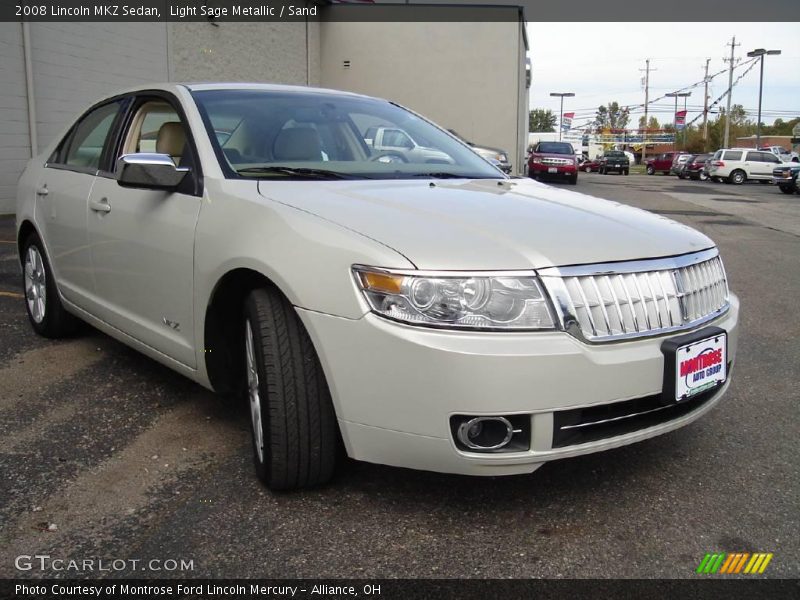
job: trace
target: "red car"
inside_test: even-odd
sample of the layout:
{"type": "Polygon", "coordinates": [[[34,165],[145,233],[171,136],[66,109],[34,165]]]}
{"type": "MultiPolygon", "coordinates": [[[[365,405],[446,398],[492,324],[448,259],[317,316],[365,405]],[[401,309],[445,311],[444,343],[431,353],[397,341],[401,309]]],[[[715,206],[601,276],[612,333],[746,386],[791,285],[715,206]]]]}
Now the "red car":
{"type": "Polygon", "coordinates": [[[646,171],[648,175],[653,175],[658,172],[666,174],[670,174],[674,158],[681,154],[685,154],[685,152],[674,151],[662,153],[646,160],[646,171]]]}
{"type": "Polygon", "coordinates": [[[528,175],[533,179],[551,179],[566,180],[574,186],[577,182],[578,173],[577,158],[571,144],[564,142],[539,142],[532,150],[528,159],[528,175]]]}
{"type": "Polygon", "coordinates": [[[588,158],[579,164],[579,169],[587,173],[595,172],[599,171],[600,165],[599,158],[591,159],[588,158]]]}

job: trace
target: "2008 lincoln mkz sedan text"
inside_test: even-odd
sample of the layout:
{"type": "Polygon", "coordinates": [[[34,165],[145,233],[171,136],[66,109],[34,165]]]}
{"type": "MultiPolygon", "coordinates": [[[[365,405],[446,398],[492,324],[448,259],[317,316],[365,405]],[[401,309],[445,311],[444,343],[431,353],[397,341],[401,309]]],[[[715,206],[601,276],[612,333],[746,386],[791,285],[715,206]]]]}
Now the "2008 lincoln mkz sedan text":
{"type": "Polygon", "coordinates": [[[51,338],[71,333],[78,317],[212,390],[249,398],[256,473],[272,489],[301,488],[330,479],[340,443],[355,460],[474,476],[530,473],[546,461],[622,446],[681,427],[707,412],[725,392],[736,353],[738,300],[730,291],[715,243],[694,229],[646,211],[505,175],[451,134],[392,102],[342,92],[296,87],[249,84],[164,85],[123,92],[92,105],[48,150],[30,162],[18,185],[17,228],[28,314],[34,330],[51,338]],[[373,148],[374,130],[401,132],[373,148]]]}

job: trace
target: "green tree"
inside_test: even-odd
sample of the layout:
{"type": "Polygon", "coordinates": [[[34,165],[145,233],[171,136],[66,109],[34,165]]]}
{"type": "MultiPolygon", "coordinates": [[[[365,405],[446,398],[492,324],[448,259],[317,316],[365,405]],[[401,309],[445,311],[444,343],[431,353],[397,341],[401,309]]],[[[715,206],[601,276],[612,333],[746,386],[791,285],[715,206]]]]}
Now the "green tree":
{"type": "Polygon", "coordinates": [[[557,118],[550,109],[532,109],[529,114],[529,132],[554,132],[557,121],[557,118]]]}
{"type": "MultiPolygon", "coordinates": [[[[658,120],[655,116],[650,116],[646,127],[647,129],[654,130],[660,129],[661,127],[658,120]]],[[[641,129],[645,128],[645,118],[643,114],[639,119],[638,127],[641,129]]]]}
{"type": "Polygon", "coordinates": [[[615,100],[604,106],[601,105],[596,112],[595,123],[598,133],[607,128],[614,129],[623,129],[627,126],[630,116],[628,107],[622,108],[615,100]]]}

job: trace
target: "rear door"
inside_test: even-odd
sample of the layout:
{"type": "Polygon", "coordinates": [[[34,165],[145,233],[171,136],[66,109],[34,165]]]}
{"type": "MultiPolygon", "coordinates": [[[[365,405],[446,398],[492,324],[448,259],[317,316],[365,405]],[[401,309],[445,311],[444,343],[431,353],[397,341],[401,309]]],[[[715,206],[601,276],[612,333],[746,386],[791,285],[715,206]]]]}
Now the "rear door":
{"type": "Polygon", "coordinates": [[[115,123],[121,116],[125,100],[114,100],[92,108],[79,119],[48,160],[37,184],[37,219],[60,292],[69,301],[84,308],[95,290],[91,267],[91,253],[88,245],[87,222],[87,203],[100,163],[108,149],[109,140],[115,123]]]}
{"type": "Polygon", "coordinates": [[[98,299],[95,311],[100,318],[138,340],[189,367],[195,367],[193,286],[194,270],[194,232],[200,209],[202,194],[197,156],[187,124],[177,100],[168,95],[148,95],[134,98],[107,171],[99,173],[90,195],[88,227],[98,299]],[[138,152],[156,152],[170,154],[177,165],[188,167],[191,171],[178,190],[173,192],[121,187],[110,167],[120,155],[138,152]],[[183,143],[176,142],[176,131],[183,131],[183,143]]]}

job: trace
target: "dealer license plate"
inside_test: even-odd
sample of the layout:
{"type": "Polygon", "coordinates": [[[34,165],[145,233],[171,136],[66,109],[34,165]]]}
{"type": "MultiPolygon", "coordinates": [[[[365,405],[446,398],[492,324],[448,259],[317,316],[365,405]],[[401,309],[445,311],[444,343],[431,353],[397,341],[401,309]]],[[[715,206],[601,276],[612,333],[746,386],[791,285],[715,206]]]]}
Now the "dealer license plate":
{"type": "Polygon", "coordinates": [[[675,352],[675,401],[681,401],[717,386],[724,382],[727,376],[727,342],[725,332],[714,336],[678,347],[675,352]]]}
{"type": "Polygon", "coordinates": [[[548,173],[558,173],[558,169],[555,167],[552,167],[548,168],[548,173]]]}

